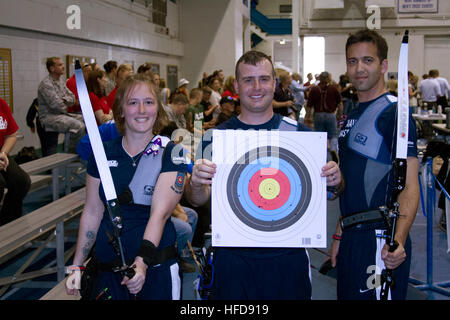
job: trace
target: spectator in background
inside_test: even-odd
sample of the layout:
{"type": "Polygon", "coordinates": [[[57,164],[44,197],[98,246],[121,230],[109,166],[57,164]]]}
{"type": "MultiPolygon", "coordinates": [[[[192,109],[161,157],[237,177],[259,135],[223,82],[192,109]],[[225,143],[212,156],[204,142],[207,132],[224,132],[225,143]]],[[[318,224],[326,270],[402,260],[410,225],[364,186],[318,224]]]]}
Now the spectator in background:
{"type": "Polygon", "coordinates": [[[95,62],[94,62],[90,64],[92,71],[97,71],[101,70],[101,68],[99,64],[95,62]]]}
{"type": "Polygon", "coordinates": [[[211,78],[209,85],[209,86],[211,90],[210,102],[213,108],[213,112],[212,116],[215,120],[220,112],[220,102],[221,98],[220,89],[221,88],[219,79],[217,78],[211,78]]]}
{"type": "Polygon", "coordinates": [[[35,98],[29,108],[26,117],[26,121],[27,125],[30,129],[33,134],[37,131],[38,136],[41,144],[41,151],[45,149],[46,150],[48,150],[48,147],[46,145],[47,141],[45,138],[45,131],[42,126],[39,120],[38,113],[38,100],[39,99],[35,98]],[[36,121],[36,126],[35,124],[36,121]]]}
{"type": "Polygon", "coordinates": [[[185,115],[186,119],[187,130],[194,134],[195,130],[200,136],[204,133],[202,132],[204,116],[203,109],[203,105],[201,104],[203,93],[202,89],[197,88],[193,88],[190,93],[189,100],[189,106],[187,110],[185,115]]]}
{"type": "Polygon", "coordinates": [[[49,75],[42,80],[38,87],[39,119],[46,132],[48,150],[43,150],[43,154],[48,155],[56,153],[58,141],[58,133],[70,132],[70,140],[68,148],[68,152],[75,153],[78,142],[85,133],[85,125],[81,114],[68,113],[67,107],[77,104],[76,98],[71,91],[66,87],[65,82],[62,76],[65,70],[63,61],[57,57],[51,57],[46,60],[46,65],[49,75]]]}
{"type": "Polygon", "coordinates": [[[223,97],[220,101],[221,111],[217,118],[216,122],[215,123],[216,126],[228,120],[233,117],[236,113],[236,100],[235,100],[230,96],[226,96],[228,97],[223,97]]]}
{"type": "Polygon", "coordinates": [[[340,80],[338,86],[338,91],[340,92],[342,100],[343,106],[343,115],[345,118],[347,114],[356,107],[356,104],[358,100],[356,89],[349,81],[347,73],[340,76],[340,80]]]}
{"type": "MultiPolygon", "coordinates": [[[[74,74],[66,81],[66,85],[69,90],[74,94],[76,99],[78,100],[78,95],[76,83],[75,74],[74,74]]],[[[82,66],[83,76],[85,80],[86,82],[89,74],[92,70],[91,66],[90,64],[86,62],[82,62],[81,64],[82,66]]],[[[67,111],[72,113],[81,112],[81,109],[79,104],[78,103],[72,106],[68,106],[67,111]]]]}
{"type": "Polygon", "coordinates": [[[87,85],[87,89],[89,93],[89,96],[96,120],[98,125],[102,124],[113,119],[112,108],[109,104],[105,95],[105,90],[108,82],[107,77],[105,72],[100,70],[101,71],[94,71],[90,73],[88,78],[87,85]]]}
{"type": "Polygon", "coordinates": [[[235,76],[234,75],[230,75],[232,76],[227,77],[224,84],[223,89],[222,98],[225,97],[230,96],[234,99],[238,99],[239,97],[239,96],[236,91],[234,85],[235,80],[235,76]]]}
{"type": "Polygon", "coordinates": [[[293,111],[294,101],[294,97],[289,87],[291,83],[291,76],[287,73],[282,73],[279,77],[280,80],[278,85],[276,86],[273,99],[273,109],[275,113],[279,113],[283,116],[289,116],[293,111]]]}
{"type": "Polygon", "coordinates": [[[300,112],[303,107],[305,103],[305,98],[304,93],[306,89],[306,87],[302,84],[302,80],[301,76],[297,73],[293,73],[291,77],[292,77],[291,83],[289,87],[291,90],[294,97],[295,120],[298,121],[300,116],[300,112]]]}
{"type": "Polygon", "coordinates": [[[417,77],[410,71],[408,71],[408,79],[409,99],[409,105],[412,111],[412,113],[417,113],[418,102],[417,97],[418,90],[417,89],[417,77]]]}
{"type": "Polygon", "coordinates": [[[178,128],[186,129],[187,126],[185,116],[184,116],[189,105],[189,100],[184,94],[180,93],[175,93],[172,98],[172,102],[167,106],[163,106],[166,113],[169,121],[175,122],[178,128]]]}
{"type": "Polygon", "coordinates": [[[132,75],[133,75],[133,69],[131,64],[121,64],[118,68],[116,74],[116,86],[110,93],[106,98],[109,105],[112,109],[117,90],[121,83],[128,77],[132,75]]]}
{"type": "MultiPolygon", "coordinates": [[[[74,94],[77,100],[78,100],[78,96],[76,84],[75,74],[74,74],[66,81],[66,85],[69,90],[74,94]]],[[[88,76],[92,69],[90,64],[86,62],[81,62],[83,74],[85,81],[87,81],[88,76]]],[[[77,108],[80,109],[77,111],[81,111],[81,109],[77,108]]]]}
{"type": "Polygon", "coordinates": [[[160,95],[161,101],[163,105],[167,105],[169,102],[170,93],[170,89],[166,86],[166,83],[164,79],[160,79],[159,83],[160,95]]]}
{"type": "Polygon", "coordinates": [[[307,76],[308,81],[305,83],[304,84],[305,87],[309,87],[312,83],[313,84],[312,82],[313,78],[312,73],[308,73],[307,76]]]}
{"type": "Polygon", "coordinates": [[[430,75],[437,81],[440,87],[440,90],[441,94],[437,99],[437,104],[441,106],[443,111],[448,105],[448,102],[447,97],[448,93],[450,90],[450,86],[448,82],[445,78],[439,76],[439,71],[436,69],[434,69],[430,71],[430,75]]]}
{"type": "Polygon", "coordinates": [[[442,95],[440,89],[439,83],[432,77],[433,72],[430,69],[430,72],[426,78],[420,83],[418,92],[419,91],[421,95],[423,108],[426,110],[432,110],[436,111],[438,97],[442,95]]]}
{"type": "Polygon", "coordinates": [[[386,87],[389,93],[390,93],[395,96],[397,96],[398,82],[395,78],[395,76],[394,75],[390,75],[390,79],[387,82],[386,87]]]}
{"type": "Polygon", "coordinates": [[[105,89],[105,95],[107,96],[115,88],[116,84],[116,74],[118,67],[117,61],[110,60],[105,63],[103,67],[106,73],[107,79],[107,83],[105,89]]]}
{"type": "Polygon", "coordinates": [[[180,267],[183,272],[190,273],[195,272],[196,268],[193,264],[189,263],[184,257],[189,256],[183,253],[187,245],[187,241],[192,242],[196,227],[198,219],[198,215],[196,211],[191,208],[183,206],[178,203],[171,215],[171,220],[174,225],[176,231],[177,239],[177,248],[179,260],[180,267]]]}
{"type": "Polygon", "coordinates": [[[225,78],[224,74],[222,69],[219,69],[214,71],[212,77],[219,80],[219,89],[217,90],[221,95],[223,91],[223,89],[225,78]]]}
{"type": "Polygon", "coordinates": [[[189,92],[188,87],[189,81],[184,78],[179,79],[178,88],[175,90],[174,95],[180,93],[185,95],[187,99],[189,96],[189,92]]]}
{"type": "Polygon", "coordinates": [[[316,85],[318,85],[320,82],[320,74],[315,74],[315,80],[313,84],[316,85]]]}
{"type": "Polygon", "coordinates": [[[202,76],[202,78],[199,82],[198,84],[198,88],[202,88],[208,85],[208,75],[205,71],[202,76]]]}
{"type": "Polygon", "coordinates": [[[343,108],[341,97],[337,87],[330,83],[329,73],[325,71],[319,75],[320,83],[312,87],[311,87],[307,106],[309,110],[314,109],[314,127],[315,131],[327,132],[329,136],[327,136],[330,146],[330,150],[337,152],[338,136],[337,123],[336,121],[341,119],[343,108]],[[336,111],[338,111],[338,116],[336,116],[336,111]]]}
{"type": "Polygon", "coordinates": [[[201,104],[202,104],[204,112],[204,124],[203,126],[205,130],[214,127],[214,122],[213,117],[212,115],[214,111],[218,106],[219,105],[213,106],[211,104],[210,99],[212,92],[211,88],[208,86],[204,86],[202,89],[203,92],[201,104]]]}
{"type": "Polygon", "coordinates": [[[141,74],[142,73],[147,75],[153,78],[153,73],[151,71],[151,65],[147,63],[143,63],[145,64],[140,65],[137,70],[137,74],[141,74]]]}
{"type": "Polygon", "coordinates": [[[160,78],[159,74],[155,73],[153,73],[153,82],[158,89],[160,88],[160,78]]]}
{"type": "Polygon", "coordinates": [[[12,157],[9,157],[9,153],[16,143],[18,127],[12,115],[10,108],[6,102],[0,98],[0,125],[0,199],[3,198],[5,188],[8,189],[0,211],[0,226],[19,218],[22,214],[22,206],[23,200],[29,190],[31,183],[29,175],[20,168],[12,157]]]}

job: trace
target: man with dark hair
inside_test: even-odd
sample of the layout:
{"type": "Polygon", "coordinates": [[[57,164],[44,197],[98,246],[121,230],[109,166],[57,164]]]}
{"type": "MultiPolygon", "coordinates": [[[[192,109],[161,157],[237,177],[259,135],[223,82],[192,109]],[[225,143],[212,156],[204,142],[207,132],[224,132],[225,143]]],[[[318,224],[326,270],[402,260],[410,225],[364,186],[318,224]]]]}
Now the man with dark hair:
{"type": "Polygon", "coordinates": [[[394,279],[395,287],[390,290],[389,296],[393,299],[405,299],[407,289],[411,256],[411,243],[408,234],[416,214],[419,200],[417,147],[416,126],[411,114],[409,118],[409,128],[406,181],[404,189],[398,197],[400,215],[395,232],[395,239],[398,243],[398,248],[391,253],[384,237],[387,227],[378,207],[390,205],[394,184],[394,174],[392,165],[395,154],[397,98],[387,93],[383,77],[388,68],[386,40],[374,31],[362,30],[349,37],[346,47],[346,58],[349,80],[357,89],[359,103],[349,114],[341,130],[339,138],[339,148],[340,166],[346,185],[345,189],[340,198],[341,217],[337,226],[330,251],[332,265],[337,267],[337,299],[368,300],[380,298],[380,275],[382,270],[386,268],[394,270],[394,279]]]}
{"type": "Polygon", "coordinates": [[[313,79],[313,77],[312,73],[308,73],[307,76],[308,81],[304,84],[305,87],[309,87],[312,83],[311,83],[313,79]]]}
{"type": "Polygon", "coordinates": [[[355,44],[366,43],[372,43],[376,48],[376,54],[379,60],[382,61],[387,59],[388,47],[387,43],[384,38],[374,31],[366,30],[361,30],[361,31],[350,35],[346,43],[346,52],[348,51],[349,47],[355,44]]]}
{"type": "MultiPolygon", "coordinates": [[[[254,248],[214,247],[214,271],[213,296],[217,299],[302,299],[306,300],[311,299],[311,284],[309,259],[305,248],[254,248]]],[[[241,113],[221,124],[215,129],[272,130],[295,131],[309,131],[308,128],[294,120],[274,113],[272,104],[274,91],[276,85],[275,72],[270,58],[263,53],[255,51],[249,51],[242,56],[237,63],[236,70],[235,88],[239,95],[241,106],[241,113]]],[[[194,206],[200,206],[208,201],[210,194],[211,180],[215,173],[216,165],[209,159],[199,159],[195,161],[191,181],[186,185],[185,195],[194,206]]],[[[335,162],[328,162],[322,169],[321,176],[326,178],[327,186],[341,186],[340,170],[335,162]]],[[[210,141],[203,140],[203,151],[209,147],[210,141]]]]}
{"type": "Polygon", "coordinates": [[[38,112],[40,121],[42,126],[46,131],[46,135],[48,150],[42,150],[43,155],[50,155],[56,153],[58,141],[58,133],[70,132],[70,140],[68,148],[69,152],[75,153],[78,142],[85,133],[85,127],[82,115],[67,112],[67,108],[78,103],[73,93],[69,91],[62,76],[65,70],[63,61],[57,57],[52,57],[47,59],[46,65],[49,75],[40,82],[38,89],[38,101],[39,107],[38,112]]]}

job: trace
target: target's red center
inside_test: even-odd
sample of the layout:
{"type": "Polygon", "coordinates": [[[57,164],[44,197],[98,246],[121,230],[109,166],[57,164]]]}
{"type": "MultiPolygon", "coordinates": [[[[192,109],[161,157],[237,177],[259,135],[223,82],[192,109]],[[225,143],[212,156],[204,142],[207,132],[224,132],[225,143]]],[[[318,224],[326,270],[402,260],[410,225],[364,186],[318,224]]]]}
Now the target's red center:
{"type": "Polygon", "coordinates": [[[255,173],[250,180],[248,186],[248,190],[251,201],[257,206],[264,210],[274,210],[280,208],[285,204],[289,197],[291,189],[290,183],[288,177],[283,172],[278,169],[272,168],[263,168],[255,173]]]}

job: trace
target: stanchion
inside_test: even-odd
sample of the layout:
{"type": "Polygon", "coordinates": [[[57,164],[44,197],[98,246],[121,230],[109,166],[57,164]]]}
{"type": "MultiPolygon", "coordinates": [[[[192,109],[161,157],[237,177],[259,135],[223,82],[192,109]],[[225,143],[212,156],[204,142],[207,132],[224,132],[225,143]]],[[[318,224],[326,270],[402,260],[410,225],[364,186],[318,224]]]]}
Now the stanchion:
{"type": "MultiPolygon", "coordinates": [[[[423,291],[433,291],[442,294],[446,296],[450,296],[450,290],[446,288],[450,286],[450,282],[433,283],[433,215],[435,207],[435,186],[433,174],[433,159],[428,156],[426,167],[426,208],[421,208],[426,211],[427,225],[427,244],[426,248],[427,252],[427,279],[426,284],[422,281],[413,278],[409,278],[409,282],[413,284],[417,288],[423,291]]],[[[422,194],[422,187],[420,191],[422,194]]]]}

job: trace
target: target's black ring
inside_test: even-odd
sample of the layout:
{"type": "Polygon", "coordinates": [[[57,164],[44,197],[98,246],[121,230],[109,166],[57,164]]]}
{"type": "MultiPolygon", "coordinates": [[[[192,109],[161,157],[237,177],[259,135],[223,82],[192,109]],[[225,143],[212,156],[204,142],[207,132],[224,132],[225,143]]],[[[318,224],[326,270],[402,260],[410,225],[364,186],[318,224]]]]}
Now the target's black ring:
{"type": "Polygon", "coordinates": [[[246,225],[254,229],[262,231],[278,231],[283,230],[294,224],[303,216],[307,209],[311,200],[312,188],[311,178],[305,165],[301,159],[287,149],[277,147],[273,153],[270,147],[264,147],[251,150],[244,154],[233,166],[230,171],[227,182],[227,193],[229,203],[236,217],[246,225]],[[300,194],[295,203],[288,206],[285,213],[282,218],[267,221],[260,219],[244,208],[237,189],[238,183],[245,169],[260,158],[275,156],[287,162],[293,169],[301,182],[300,194]]]}

